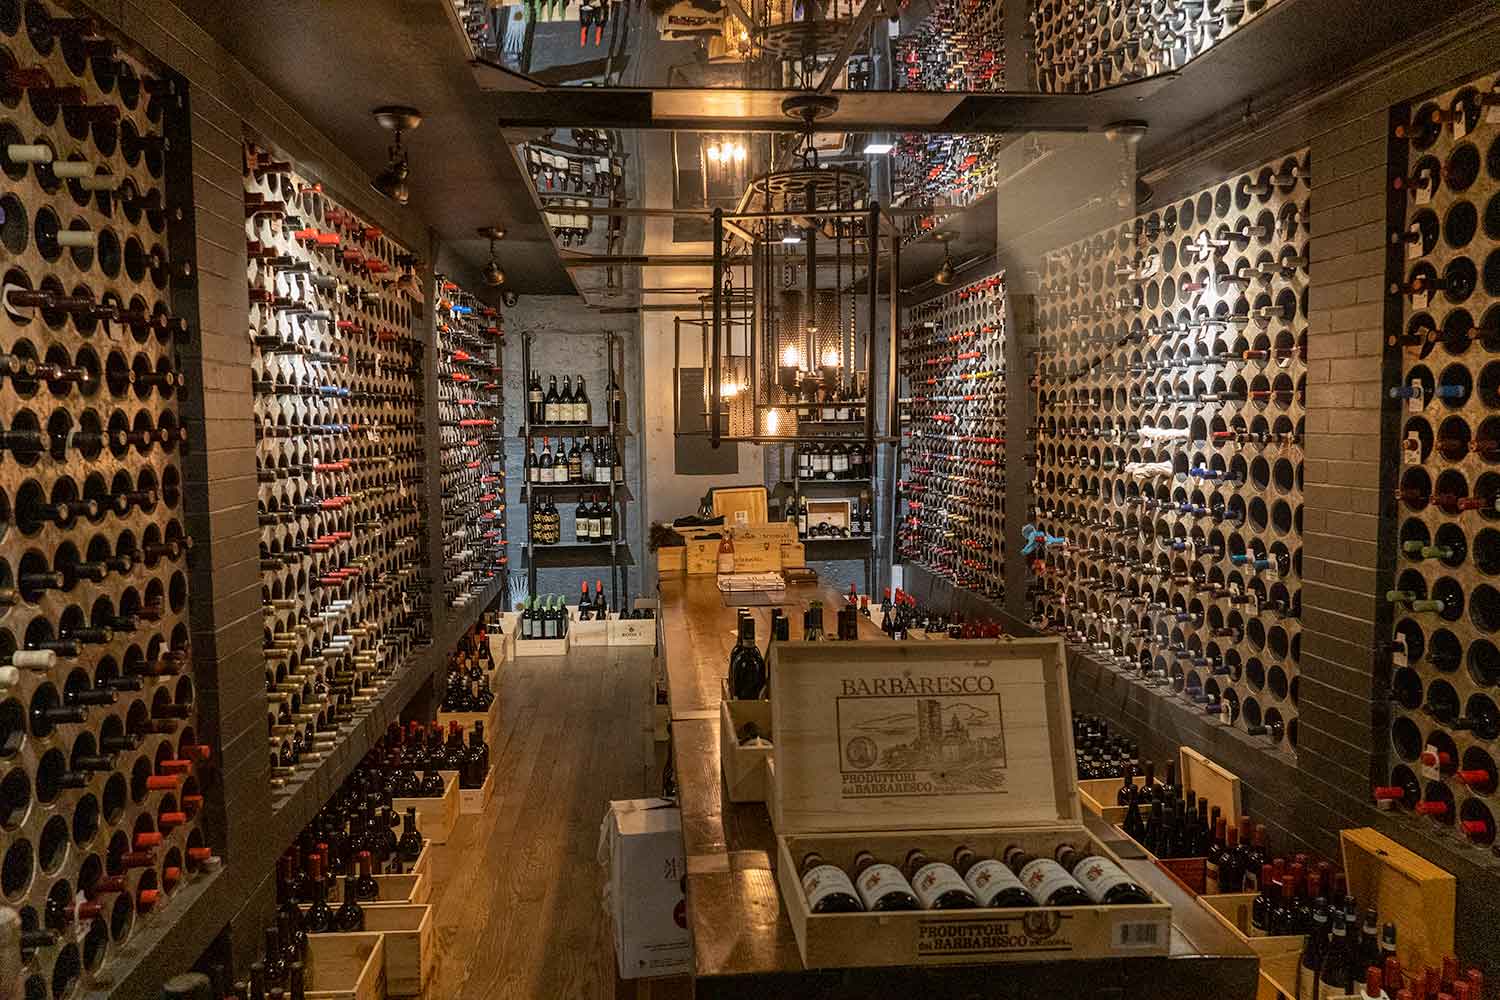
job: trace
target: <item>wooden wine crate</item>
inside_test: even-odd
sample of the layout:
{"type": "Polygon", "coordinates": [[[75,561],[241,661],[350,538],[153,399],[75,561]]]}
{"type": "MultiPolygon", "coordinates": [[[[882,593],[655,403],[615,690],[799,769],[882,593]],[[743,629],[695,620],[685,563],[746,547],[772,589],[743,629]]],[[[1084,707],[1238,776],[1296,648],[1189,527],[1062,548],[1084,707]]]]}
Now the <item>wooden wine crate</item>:
{"type": "Polygon", "coordinates": [[[766,700],[740,700],[728,698],[728,682],[723,680],[720,725],[721,764],[726,794],[731,802],[766,802],[766,763],[771,755],[771,746],[747,747],[739,745],[738,732],[747,723],[753,722],[762,736],[769,740],[772,736],[771,703],[766,700]]]}
{"type": "Polygon", "coordinates": [[[724,517],[726,526],[737,530],[766,523],[768,516],[768,498],[766,488],[761,485],[714,489],[711,494],[713,515],[724,517]]]}
{"type": "Polygon", "coordinates": [[[608,644],[609,628],[609,619],[601,620],[592,618],[588,621],[579,621],[579,605],[569,605],[568,609],[570,620],[568,638],[570,646],[603,646],[608,644]]]}
{"type": "MultiPolygon", "coordinates": [[[[423,997],[435,966],[437,954],[435,925],[429,905],[390,904],[364,907],[364,934],[375,933],[383,937],[386,996],[393,998],[423,997]]],[[[309,935],[310,940],[315,939],[350,936],[342,934],[309,935]]]]}
{"type": "Polygon", "coordinates": [[[1198,895],[1198,903],[1259,956],[1260,966],[1257,1000],[1273,1000],[1283,994],[1292,998],[1297,998],[1300,958],[1306,944],[1306,935],[1263,935],[1254,930],[1251,918],[1252,908],[1256,893],[1239,893],[1198,895]]]}
{"type": "Polygon", "coordinates": [[[687,575],[714,575],[717,571],[717,555],[721,539],[690,539],[685,548],[685,570],[687,575]]]}
{"type": "Polygon", "coordinates": [[[556,639],[518,639],[515,645],[516,658],[546,656],[562,656],[567,654],[569,647],[569,635],[556,639]]]}
{"type": "Polygon", "coordinates": [[[465,743],[467,747],[468,735],[472,730],[475,722],[483,722],[486,741],[491,740],[499,725],[500,711],[500,700],[498,694],[492,701],[488,709],[483,712],[437,712],[436,721],[444,730],[445,736],[450,723],[457,722],[465,737],[465,743]]]}
{"type": "Polygon", "coordinates": [[[1170,904],[829,914],[811,914],[797,871],[801,857],[814,850],[847,869],[861,848],[898,865],[910,848],[922,847],[935,858],[950,858],[958,845],[968,844],[982,855],[997,856],[1013,844],[1045,857],[1062,841],[1118,861],[1081,823],[1064,652],[1060,638],[898,644],[880,641],[776,643],[770,663],[774,744],[767,785],[778,842],[777,877],[804,963],[809,967],[901,965],[1145,957],[1167,955],[1171,933],[1170,904]]]}
{"type": "Polygon", "coordinates": [[[686,554],[687,550],[685,546],[665,546],[657,549],[656,554],[658,575],[683,574],[686,569],[686,554]]]}
{"type": "Polygon", "coordinates": [[[494,793],[496,767],[493,753],[491,759],[491,765],[486,774],[483,784],[478,788],[459,788],[459,815],[475,815],[483,813],[494,793]]]}
{"type": "MultiPolygon", "coordinates": [[[[373,875],[379,889],[379,896],[374,900],[366,901],[361,904],[368,907],[390,904],[403,905],[425,904],[431,896],[431,883],[425,872],[408,872],[400,874],[373,875]]],[[[343,879],[330,886],[330,905],[336,908],[343,900],[343,879]]]]}
{"type": "Polygon", "coordinates": [[[1393,920],[1397,926],[1397,953],[1404,969],[1410,970],[1441,966],[1442,957],[1454,954],[1456,883],[1454,876],[1370,827],[1343,830],[1340,834],[1342,859],[1349,891],[1363,907],[1375,907],[1383,920],[1393,920]]]}
{"type": "Polygon", "coordinates": [[[404,816],[408,808],[416,808],[418,832],[433,844],[441,845],[447,842],[459,813],[458,782],[454,772],[448,772],[444,779],[444,792],[442,796],[430,797],[396,798],[392,799],[392,806],[398,815],[404,816]]]}
{"type": "Polygon", "coordinates": [[[305,965],[305,994],[308,1000],[383,1000],[387,993],[384,946],[384,936],[376,931],[344,934],[309,935],[305,965]]]}
{"type": "Polygon", "coordinates": [[[503,632],[490,631],[488,635],[491,657],[494,667],[491,675],[492,687],[496,676],[502,666],[514,656],[514,650],[515,634],[510,623],[506,621],[503,632]]]}

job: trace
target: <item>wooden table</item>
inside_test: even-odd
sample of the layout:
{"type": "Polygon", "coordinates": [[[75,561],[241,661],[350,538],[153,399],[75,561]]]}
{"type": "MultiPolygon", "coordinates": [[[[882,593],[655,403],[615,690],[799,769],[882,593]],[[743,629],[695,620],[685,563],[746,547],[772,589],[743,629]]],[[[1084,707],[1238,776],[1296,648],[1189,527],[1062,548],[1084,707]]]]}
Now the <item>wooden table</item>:
{"type": "MultiPolygon", "coordinates": [[[[775,879],[775,836],[764,804],[727,802],[722,793],[718,737],[720,686],[735,639],[736,609],[724,606],[712,576],[662,579],[663,656],[667,669],[674,755],[682,814],[687,872],[687,916],[694,943],[694,996],[716,1000],[761,1000],[802,997],[824,1000],[916,1000],[920,998],[1058,997],[1115,1000],[1148,996],[1156,1000],[1248,1000],[1256,991],[1257,959],[1114,828],[1094,819],[1091,831],[1115,850],[1135,879],[1174,907],[1172,954],[1162,958],[917,967],[805,969],[775,879]]],[[[789,587],[783,609],[791,621],[791,639],[801,638],[802,612],[811,600],[823,600],[825,629],[836,632],[836,613],[844,598],[825,587],[789,587]]],[[[769,624],[769,608],[756,608],[757,635],[763,643],[769,624]]],[[[860,638],[879,638],[884,633],[862,618],[860,638]]]]}

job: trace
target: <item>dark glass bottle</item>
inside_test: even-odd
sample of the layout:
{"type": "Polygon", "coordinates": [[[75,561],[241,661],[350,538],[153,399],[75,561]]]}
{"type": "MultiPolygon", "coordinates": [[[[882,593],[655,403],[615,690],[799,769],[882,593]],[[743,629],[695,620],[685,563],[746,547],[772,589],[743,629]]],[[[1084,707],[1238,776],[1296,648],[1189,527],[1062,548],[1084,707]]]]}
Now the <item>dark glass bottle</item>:
{"type": "Polygon", "coordinates": [[[352,873],[345,876],[343,898],[340,907],[335,911],[333,920],[334,928],[340,932],[360,931],[364,929],[364,912],[358,901],[358,877],[352,873]]]}
{"type": "Polygon", "coordinates": [[[1053,853],[1059,864],[1077,880],[1093,902],[1110,905],[1149,903],[1153,901],[1149,892],[1129,878],[1128,874],[1113,861],[1100,855],[1087,855],[1068,844],[1060,844],[1053,853]]]}
{"type": "Polygon", "coordinates": [[[355,898],[360,901],[373,901],[379,899],[379,886],[373,875],[373,859],[370,853],[366,851],[360,853],[357,857],[358,874],[354,881],[355,898]]]}
{"type": "Polygon", "coordinates": [[[313,900],[307,911],[305,918],[305,925],[309,933],[327,933],[333,929],[334,919],[333,912],[328,903],[328,889],[323,870],[322,855],[313,855],[310,859],[311,876],[314,886],[313,900]]]}
{"type": "Polygon", "coordinates": [[[932,860],[919,848],[908,852],[903,866],[905,874],[924,909],[953,909],[972,908],[977,905],[977,898],[955,869],[946,862],[932,860]]]}
{"type": "Polygon", "coordinates": [[[810,852],[803,857],[800,867],[802,885],[811,913],[843,913],[862,912],[864,908],[848,875],[840,868],[826,862],[817,852],[810,852]]]}
{"type": "Polygon", "coordinates": [[[982,858],[971,848],[965,845],[955,849],[954,867],[973,893],[979,906],[989,908],[1034,907],[1036,902],[1017,877],[1003,862],[990,858],[982,858]]]}
{"type": "Polygon", "coordinates": [[[1018,845],[1010,845],[1003,853],[1004,861],[1018,877],[1023,885],[1041,905],[1054,906],[1088,905],[1093,902],[1082,886],[1055,860],[1036,857],[1028,853],[1018,845]]]}
{"type": "Polygon", "coordinates": [[[878,912],[922,909],[921,905],[904,876],[895,866],[879,861],[868,851],[861,851],[854,857],[853,874],[856,889],[866,910],[878,912]]]}

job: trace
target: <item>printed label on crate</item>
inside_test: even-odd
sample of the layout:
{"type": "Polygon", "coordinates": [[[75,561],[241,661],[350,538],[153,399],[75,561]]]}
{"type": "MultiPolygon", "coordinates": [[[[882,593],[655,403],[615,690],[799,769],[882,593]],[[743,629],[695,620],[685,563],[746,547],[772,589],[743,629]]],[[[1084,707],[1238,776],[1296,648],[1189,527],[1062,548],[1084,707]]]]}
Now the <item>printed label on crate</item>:
{"type": "Polygon", "coordinates": [[[945,676],[845,679],[836,706],[840,753],[841,795],[846,798],[913,795],[996,794],[1005,792],[1007,759],[1001,701],[991,676],[945,676]]]}
{"type": "Polygon", "coordinates": [[[1155,921],[1132,921],[1115,923],[1111,935],[1111,946],[1115,950],[1156,949],[1166,944],[1170,931],[1166,921],[1155,921]]]}
{"type": "Polygon", "coordinates": [[[1038,910],[1016,916],[1002,917],[978,917],[970,919],[924,920],[918,924],[917,957],[945,957],[1003,952],[1060,953],[1072,951],[1076,946],[1071,937],[1071,916],[1056,910],[1038,910]]]}

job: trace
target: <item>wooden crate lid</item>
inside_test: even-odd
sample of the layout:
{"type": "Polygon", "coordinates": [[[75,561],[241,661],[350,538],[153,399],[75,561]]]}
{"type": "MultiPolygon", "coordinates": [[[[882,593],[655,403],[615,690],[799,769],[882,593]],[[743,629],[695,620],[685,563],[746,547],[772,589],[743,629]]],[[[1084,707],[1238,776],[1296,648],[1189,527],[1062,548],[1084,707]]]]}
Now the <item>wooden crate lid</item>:
{"type": "Polygon", "coordinates": [[[1061,638],[1046,638],[907,643],[883,641],[787,642],[774,645],[770,666],[775,769],[782,833],[1037,825],[1081,821],[1064,653],[1061,638]]]}

